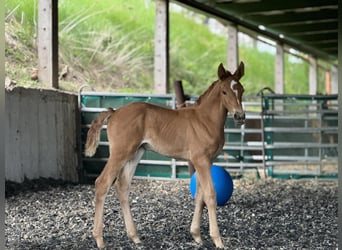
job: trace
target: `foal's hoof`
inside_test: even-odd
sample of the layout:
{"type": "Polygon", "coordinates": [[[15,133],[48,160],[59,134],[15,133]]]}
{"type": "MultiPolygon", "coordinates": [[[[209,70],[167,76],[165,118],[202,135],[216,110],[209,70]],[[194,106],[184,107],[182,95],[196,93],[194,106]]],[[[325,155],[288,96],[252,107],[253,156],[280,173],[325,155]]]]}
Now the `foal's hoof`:
{"type": "Polygon", "coordinates": [[[141,244],[142,243],[139,237],[137,236],[133,236],[135,237],[131,237],[131,240],[136,244],[141,244]]]}
{"type": "Polygon", "coordinates": [[[203,243],[200,235],[192,235],[193,238],[196,243],[200,245],[203,243]]]}
{"type": "Polygon", "coordinates": [[[106,244],[104,242],[102,238],[100,239],[96,239],[96,243],[98,248],[101,249],[102,249],[106,248],[106,244]]]}
{"type": "Polygon", "coordinates": [[[222,242],[221,238],[217,238],[219,239],[214,239],[214,243],[216,247],[216,248],[223,249],[224,247],[223,243],[222,242]]]}
{"type": "Polygon", "coordinates": [[[192,237],[197,244],[202,244],[201,234],[200,233],[200,229],[198,228],[194,229],[190,229],[190,232],[192,237]]]}

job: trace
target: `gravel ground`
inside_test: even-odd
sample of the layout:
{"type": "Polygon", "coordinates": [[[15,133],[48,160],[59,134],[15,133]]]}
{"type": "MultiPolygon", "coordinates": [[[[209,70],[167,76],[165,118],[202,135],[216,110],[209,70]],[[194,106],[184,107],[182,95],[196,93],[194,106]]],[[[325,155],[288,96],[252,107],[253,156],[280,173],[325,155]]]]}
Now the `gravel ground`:
{"type": "MultiPolygon", "coordinates": [[[[307,180],[242,180],[234,180],[234,193],[226,206],[217,208],[218,221],[223,241],[227,249],[337,249],[337,217],[338,203],[337,199],[338,187],[337,181],[307,180]]],[[[5,225],[6,249],[96,249],[96,245],[91,236],[93,213],[94,185],[76,185],[50,180],[42,179],[21,184],[6,183],[5,225]]],[[[105,221],[104,236],[108,249],[215,249],[214,245],[208,235],[209,225],[206,210],[203,217],[202,228],[203,245],[197,245],[192,239],[189,232],[194,206],[189,189],[189,181],[162,181],[133,179],[131,196],[132,212],[143,243],[137,247],[127,238],[118,202],[113,191],[108,195],[105,205],[105,221]]]]}

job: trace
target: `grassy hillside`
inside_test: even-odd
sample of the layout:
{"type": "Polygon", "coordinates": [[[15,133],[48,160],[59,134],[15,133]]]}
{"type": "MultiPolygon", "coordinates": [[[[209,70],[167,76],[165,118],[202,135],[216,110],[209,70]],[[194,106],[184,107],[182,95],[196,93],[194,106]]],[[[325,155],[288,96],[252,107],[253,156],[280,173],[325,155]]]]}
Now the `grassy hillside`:
{"type": "MultiPolygon", "coordinates": [[[[94,85],[97,90],[136,92],[153,92],[153,64],[155,7],[153,1],[135,0],[103,0],[99,1],[77,0],[71,1],[59,0],[59,41],[60,71],[64,73],[60,83],[62,87],[71,90],[77,89],[80,84],[87,83],[94,85]]],[[[218,64],[222,62],[226,65],[226,53],[227,41],[225,37],[212,34],[206,26],[198,24],[181,13],[171,12],[170,23],[170,81],[182,79],[186,93],[193,94],[199,94],[207,88],[210,83],[217,79],[216,73],[218,64]]],[[[35,37],[37,19],[36,6],[37,1],[25,0],[7,0],[5,4],[6,18],[6,73],[12,79],[16,80],[18,84],[41,85],[30,80],[31,71],[37,66],[35,37]]],[[[240,48],[240,60],[244,61],[246,66],[245,76],[242,80],[246,90],[246,95],[254,94],[267,85],[273,89],[274,69],[274,55],[242,44],[240,48]]],[[[306,63],[300,61],[296,63],[291,62],[286,58],[286,93],[307,93],[307,83],[308,67],[306,63]]]]}

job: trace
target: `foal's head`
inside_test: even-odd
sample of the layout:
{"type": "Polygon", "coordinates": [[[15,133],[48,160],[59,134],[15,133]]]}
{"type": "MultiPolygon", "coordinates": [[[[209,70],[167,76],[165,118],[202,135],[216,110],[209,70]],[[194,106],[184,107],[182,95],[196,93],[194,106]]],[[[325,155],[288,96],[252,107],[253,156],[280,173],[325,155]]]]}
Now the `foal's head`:
{"type": "Polygon", "coordinates": [[[218,74],[219,80],[218,84],[220,85],[221,97],[222,102],[224,106],[233,117],[235,122],[240,125],[244,124],[245,120],[245,113],[242,107],[242,95],[244,91],[243,87],[239,81],[244,74],[244,65],[242,61],[236,71],[232,74],[223,67],[222,62],[218,68],[218,74]]]}

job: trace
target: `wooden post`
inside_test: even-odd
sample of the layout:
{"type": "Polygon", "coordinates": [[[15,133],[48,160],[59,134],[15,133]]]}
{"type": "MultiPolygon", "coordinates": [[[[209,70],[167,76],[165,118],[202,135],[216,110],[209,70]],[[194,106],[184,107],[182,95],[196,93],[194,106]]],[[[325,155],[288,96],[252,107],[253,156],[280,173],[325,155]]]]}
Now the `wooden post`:
{"type": "MultiPolygon", "coordinates": [[[[317,76],[317,70],[318,68],[317,63],[317,59],[313,57],[310,56],[309,59],[309,94],[312,95],[317,95],[317,85],[318,81],[317,76]]],[[[312,106],[308,107],[311,111],[315,111],[317,108],[317,101],[313,100],[312,102],[312,106]]]]}
{"type": "Polygon", "coordinates": [[[182,82],[181,80],[178,80],[174,81],[174,88],[176,99],[177,102],[176,107],[179,108],[185,107],[185,99],[183,87],[182,82]]]}
{"type": "Polygon", "coordinates": [[[169,0],[155,0],[156,7],[155,28],[155,35],[154,68],[154,89],[157,94],[165,94],[169,92],[169,30],[169,0]]]}
{"type": "Polygon", "coordinates": [[[238,34],[237,27],[234,25],[229,25],[228,28],[228,47],[227,64],[227,68],[230,72],[234,73],[238,66],[239,55],[238,57],[238,34]]]}
{"type": "Polygon", "coordinates": [[[333,65],[333,67],[332,65],[330,71],[331,77],[331,94],[338,94],[338,71],[337,67],[333,65]]]}
{"type": "Polygon", "coordinates": [[[317,63],[317,59],[313,57],[309,57],[309,64],[310,62],[309,71],[309,94],[312,95],[316,95],[317,93],[317,85],[318,81],[317,76],[317,68],[318,70],[317,63]]]}
{"type": "Polygon", "coordinates": [[[39,0],[38,3],[38,56],[39,66],[38,77],[40,81],[44,83],[48,83],[52,88],[58,88],[58,0],[39,0]]]}
{"type": "Polygon", "coordinates": [[[274,89],[275,93],[280,94],[284,94],[284,51],[283,46],[284,45],[277,43],[276,48],[275,67],[275,82],[274,89]]]}
{"type": "Polygon", "coordinates": [[[326,70],[325,73],[325,89],[326,93],[324,94],[330,95],[331,93],[331,78],[330,71],[326,70]]]}

